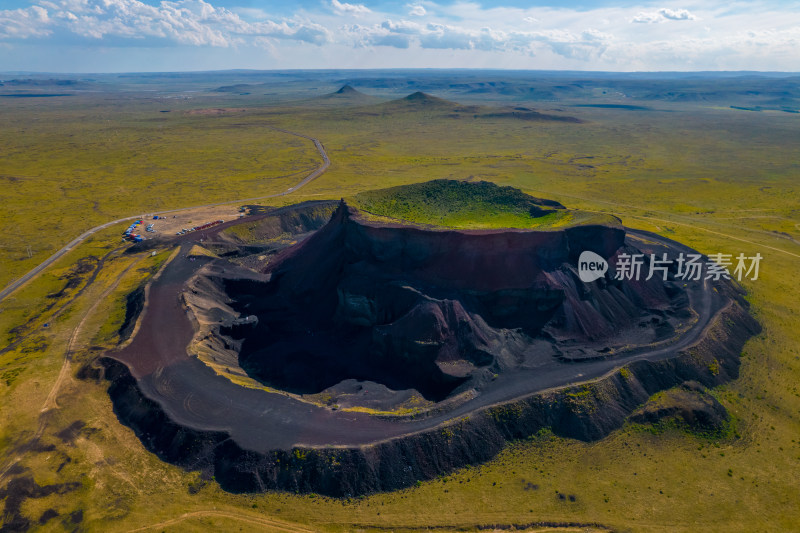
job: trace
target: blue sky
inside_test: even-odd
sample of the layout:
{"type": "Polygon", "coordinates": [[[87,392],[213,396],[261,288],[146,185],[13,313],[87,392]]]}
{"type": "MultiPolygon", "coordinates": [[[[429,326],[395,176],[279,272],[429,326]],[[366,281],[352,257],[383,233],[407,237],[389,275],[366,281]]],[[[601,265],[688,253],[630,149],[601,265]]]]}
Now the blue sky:
{"type": "Polygon", "coordinates": [[[495,2],[410,0],[406,1],[304,0],[289,3],[269,0],[0,0],[0,71],[96,72],[311,68],[498,68],[636,71],[679,70],[800,70],[800,2],[695,0],[654,2],[587,0],[572,2],[505,0],[495,2]]]}

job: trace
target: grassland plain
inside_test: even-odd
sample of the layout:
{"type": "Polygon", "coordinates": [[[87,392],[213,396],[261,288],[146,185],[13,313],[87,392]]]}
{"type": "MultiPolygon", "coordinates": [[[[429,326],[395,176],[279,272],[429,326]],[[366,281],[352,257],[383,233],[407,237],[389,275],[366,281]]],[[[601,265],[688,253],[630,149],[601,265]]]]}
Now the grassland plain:
{"type": "MultiPolygon", "coordinates": [[[[203,153],[220,143],[244,166],[264,134],[274,141],[278,156],[260,163],[259,176],[282,176],[288,164],[298,171],[315,167],[313,148],[273,134],[262,126],[272,124],[321,138],[333,160],[330,172],[284,202],[347,196],[371,189],[438,178],[486,179],[581,209],[618,214],[626,225],[656,231],[708,253],[763,254],[760,279],[743,283],[764,332],[746,345],[740,379],[713,392],[734,416],[731,432],[712,438],[678,429],[626,426],[599,442],[584,443],[545,434],[511,445],[496,459],[403,491],[347,500],[281,493],[242,495],[225,493],[212,481],[161,462],[113,415],[104,380],[94,380],[90,362],[101,348],[115,345],[114,330],[125,310],[124,292],[150,277],[168,250],[125,271],[138,258],[116,253],[118,230],[96,235],[0,305],[0,326],[4,340],[20,342],[0,356],[0,496],[5,498],[4,526],[26,520],[49,530],[166,531],[246,530],[413,531],[432,527],[473,529],[489,525],[567,523],[630,531],[758,531],[797,530],[800,510],[796,481],[800,475],[800,291],[795,280],[800,260],[797,178],[799,121],[796,115],[753,113],[695,105],[659,103],[656,111],[597,108],[568,109],[582,124],[449,117],[441,113],[413,112],[397,117],[355,110],[276,107],[213,115],[181,115],[179,107],[220,107],[220,99],[177,101],[172,113],[160,113],[165,103],[128,97],[124,106],[95,99],[27,108],[15,100],[0,119],[17,129],[0,133],[12,149],[2,155],[2,174],[13,177],[0,193],[15,222],[2,230],[3,274],[25,271],[38,260],[24,261],[26,239],[50,251],[87,227],[133,210],[150,210],[147,200],[158,196],[165,206],[181,206],[241,191],[254,197],[233,163],[203,153]],[[157,191],[130,184],[146,172],[125,146],[138,134],[143,153],[158,154],[157,191]],[[56,408],[40,413],[57,380],[72,333],[83,322],[72,371],[56,392],[56,408]],[[219,167],[220,189],[203,189],[214,181],[174,180],[187,174],[180,161],[186,146],[197,150],[196,180],[219,167]],[[38,161],[51,150],[69,155],[52,167],[38,161]],[[88,136],[71,148],[65,131],[88,136]],[[93,282],[76,298],[103,257],[105,261],[93,282]],[[54,220],[64,225],[58,233],[45,231],[54,220]],[[124,152],[127,164],[107,165],[124,152]],[[21,483],[28,476],[43,490],[21,483]],[[97,308],[93,304],[118,281],[97,308]],[[120,194],[119,187],[144,196],[120,194]],[[186,135],[201,139],[187,145],[186,135]]],[[[285,182],[258,182],[265,195],[282,189],[285,182]]],[[[226,95],[225,107],[234,107],[236,99],[226,95]]]]}
{"type": "Polygon", "coordinates": [[[214,115],[175,113],[161,113],[158,103],[127,102],[121,109],[118,101],[109,104],[97,103],[94,99],[72,100],[64,98],[44,106],[26,101],[5,102],[0,117],[0,142],[5,147],[0,156],[0,176],[4,213],[0,221],[0,251],[4,258],[0,281],[3,286],[50,255],[62,244],[83,231],[108,220],[183,207],[261,196],[288,188],[318,165],[316,149],[309,141],[252,124],[240,124],[235,119],[219,122],[214,115]]]}

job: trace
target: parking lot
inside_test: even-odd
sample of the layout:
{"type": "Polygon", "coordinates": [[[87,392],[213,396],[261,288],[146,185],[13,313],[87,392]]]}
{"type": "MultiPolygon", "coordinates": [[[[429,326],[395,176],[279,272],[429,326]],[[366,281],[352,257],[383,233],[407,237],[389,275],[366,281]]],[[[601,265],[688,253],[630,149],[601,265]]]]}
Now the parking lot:
{"type": "Polygon", "coordinates": [[[146,214],[137,219],[142,222],[136,225],[128,235],[140,235],[142,240],[146,240],[156,237],[167,237],[174,236],[184,230],[190,230],[195,227],[203,226],[220,220],[226,222],[237,219],[242,215],[237,204],[200,208],[193,210],[183,211],[173,214],[158,215],[154,214],[146,214]]]}

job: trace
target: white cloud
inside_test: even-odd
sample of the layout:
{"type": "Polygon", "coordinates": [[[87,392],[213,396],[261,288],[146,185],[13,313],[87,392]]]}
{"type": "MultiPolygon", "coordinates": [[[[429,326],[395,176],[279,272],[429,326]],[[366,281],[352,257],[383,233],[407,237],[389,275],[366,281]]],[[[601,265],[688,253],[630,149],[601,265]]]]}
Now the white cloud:
{"type": "Polygon", "coordinates": [[[668,21],[668,20],[681,21],[695,20],[697,17],[685,9],[674,10],[666,8],[662,8],[654,12],[639,12],[631,21],[635,23],[658,23],[668,21]]]}
{"type": "Polygon", "coordinates": [[[657,12],[647,13],[641,12],[631,19],[631,22],[636,23],[655,23],[660,22],[664,19],[657,12]]]}
{"type": "Polygon", "coordinates": [[[409,48],[415,45],[424,50],[454,50],[521,54],[532,56],[544,52],[548,52],[564,58],[587,60],[601,56],[613,41],[613,36],[589,27],[581,32],[562,30],[523,31],[515,30],[509,31],[487,26],[472,28],[462,25],[445,24],[434,22],[422,25],[416,22],[403,20],[399,21],[386,20],[381,23],[370,26],[366,25],[356,25],[342,28],[356,46],[389,46],[397,48],[409,48]]]}
{"type": "Polygon", "coordinates": [[[417,35],[423,32],[424,26],[414,22],[402,20],[398,22],[394,22],[391,20],[387,20],[381,23],[380,27],[393,33],[412,35],[417,35]]]}
{"type": "Polygon", "coordinates": [[[672,20],[694,20],[696,17],[687,10],[686,9],[672,10],[667,8],[663,8],[658,11],[664,18],[672,20]]]}
{"type": "Polygon", "coordinates": [[[405,49],[409,48],[411,41],[409,37],[405,35],[395,34],[386,34],[384,35],[377,35],[373,37],[370,44],[376,46],[388,46],[396,48],[405,49]]]}
{"type": "Polygon", "coordinates": [[[0,11],[0,38],[9,39],[48,35],[58,31],[64,31],[91,40],[129,39],[142,41],[148,39],[197,46],[227,47],[255,41],[253,37],[300,41],[316,44],[323,44],[331,41],[331,33],[323,26],[309,22],[283,21],[279,22],[269,21],[247,22],[236,13],[201,0],[162,0],[157,7],[135,0],[45,0],[26,10],[0,11]]]}
{"type": "MultiPolygon", "coordinates": [[[[559,7],[487,7],[469,0],[441,3],[430,0],[406,0],[391,5],[401,8],[403,15],[370,9],[356,0],[321,0],[316,8],[297,8],[292,16],[276,17],[256,8],[225,8],[217,5],[222,0],[31,0],[34,5],[25,9],[0,10],[0,42],[21,49],[29,43],[46,46],[28,47],[31,54],[74,45],[77,39],[84,52],[87,46],[146,48],[180,45],[214,47],[214,51],[193,52],[198,57],[234,58],[227,64],[261,69],[268,65],[257,60],[237,62],[236,57],[265,57],[264,51],[297,68],[365,66],[491,66],[515,68],[549,68],[623,70],[750,69],[797,70],[797,51],[800,47],[800,11],[763,3],[729,3],[713,0],[687,5],[688,9],[657,7],[662,4],[641,3],[649,8],[604,7],[582,10],[559,7]],[[352,25],[343,27],[343,18],[352,25]],[[351,24],[355,16],[360,24],[351,24]]],[[[0,56],[0,67],[20,64],[6,48],[0,56]]]]}
{"type": "Polygon", "coordinates": [[[25,9],[9,10],[0,10],[0,39],[25,39],[37,37],[44,37],[52,34],[48,27],[50,22],[47,10],[39,6],[33,6],[25,9]]]}
{"type": "Polygon", "coordinates": [[[267,19],[271,16],[264,10],[259,8],[245,7],[232,7],[231,10],[235,13],[243,16],[250,19],[267,19]]]}
{"type": "Polygon", "coordinates": [[[405,7],[409,7],[409,16],[425,16],[427,13],[426,9],[420,4],[410,4],[405,7]]]}
{"type": "Polygon", "coordinates": [[[336,0],[331,0],[331,5],[336,12],[341,14],[360,15],[371,13],[371,10],[362,4],[357,4],[343,3],[336,0]]]}
{"type": "Polygon", "coordinates": [[[418,36],[422,48],[441,49],[457,49],[468,50],[474,47],[471,33],[461,28],[432,23],[428,25],[425,31],[420,32],[418,36]]]}

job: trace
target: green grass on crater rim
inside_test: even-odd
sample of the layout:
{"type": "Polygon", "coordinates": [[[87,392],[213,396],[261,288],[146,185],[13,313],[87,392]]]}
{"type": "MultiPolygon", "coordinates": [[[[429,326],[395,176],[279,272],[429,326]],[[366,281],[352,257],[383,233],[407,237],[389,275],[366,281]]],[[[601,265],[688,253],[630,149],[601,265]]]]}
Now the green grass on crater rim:
{"type": "Polygon", "coordinates": [[[566,209],[560,203],[533,197],[513,187],[501,186],[485,181],[473,182],[441,179],[415,184],[363,192],[346,199],[347,204],[357,208],[368,220],[391,222],[402,222],[456,229],[560,229],[570,226],[592,224],[619,225],[619,220],[611,215],[566,209]]]}

